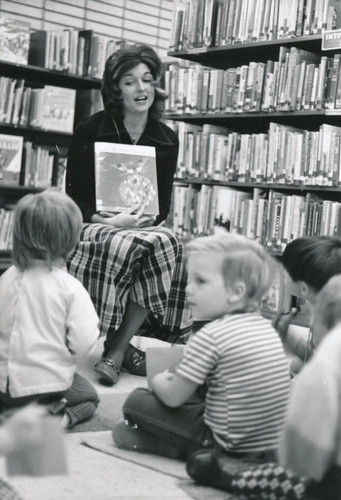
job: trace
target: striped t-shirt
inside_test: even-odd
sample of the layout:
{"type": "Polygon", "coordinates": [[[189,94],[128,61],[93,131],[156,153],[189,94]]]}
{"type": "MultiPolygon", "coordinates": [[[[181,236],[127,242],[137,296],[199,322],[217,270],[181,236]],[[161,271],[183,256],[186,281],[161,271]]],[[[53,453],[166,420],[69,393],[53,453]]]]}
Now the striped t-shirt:
{"type": "Polygon", "coordinates": [[[204,419],[212,431],[217,442],[226,450],[242,452],[254,452],[277,448],[279,433],[284,422],[289,390],[289,371],[281,340],[269,321],[256,313],[243,313],[241,314],[229,314],[206,325],[192,337],[186,349],[184,357],[177,368],[177,374],[199,385],[207,381],[208,387],[204,419]]]}

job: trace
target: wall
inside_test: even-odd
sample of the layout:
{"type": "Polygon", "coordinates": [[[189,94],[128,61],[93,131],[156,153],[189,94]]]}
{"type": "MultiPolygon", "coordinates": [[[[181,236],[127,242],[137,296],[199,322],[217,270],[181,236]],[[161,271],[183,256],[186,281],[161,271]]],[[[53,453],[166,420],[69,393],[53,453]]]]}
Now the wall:
{"type": "Polygon", "coordinates": [[[70,6],[70,0],[0,0],[0,15],[28,21],[32,29],[58,30],[67,27],[83,29],[93,29],[96,33],[118,39],[124,38],[131,43],[147,43],[156,49],[160,57],[165,61],[169,43],[173,4],[173,0],[74,0],[70,6]]]}

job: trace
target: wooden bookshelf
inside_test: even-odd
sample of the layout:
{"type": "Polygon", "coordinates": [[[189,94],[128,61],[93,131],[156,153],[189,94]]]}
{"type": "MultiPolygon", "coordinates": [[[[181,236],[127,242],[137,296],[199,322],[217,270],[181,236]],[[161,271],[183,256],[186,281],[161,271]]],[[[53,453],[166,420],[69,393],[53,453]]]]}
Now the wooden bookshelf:
{"type": "Polygon", "coordinates": [[[0,76],[4,76],[16,79],[24,79],[31,83],[57,86],[71,88],[79,90],[82,89],[91,89],[95,88],[100,89],[101,84],[101,80],[88,77],[84,77],[72,74],[66,72],[50,70],[42,67],[30,65],[22,65],[6,62],[0,60],[0,76]]]}
{"type": "MultiPolygon", "coordinates": [[[[35,88],[40,88],[47,85],[73,89],[82,94],[81,109],[77,109],[78,101],[76,97],[75,122],[87,114],[85,94],[93,89],[100,89],[101,84],[101,80],[93,78],[79,76],[60,71],[49,70],[42,67],[27,65],[21,65],[8,62],[0,61],[0,76],[17,80],[24,80],[26,85],[35,88]]],[[[53,156],[53,167],[51,181],[53,186],[57,181],[57,175],[59,160],[66,155],[72,134],[43,129],[30,126],[22,126],[9,123],[0,122],[0,134],[15,136],[22,136],[24,140],[48,149],[53,156]]],[[[30,187],[21,185],[0,184],[0,207],[13,207],[18,199],[28,193],[41,191],[41,188],[30,187]]],[[[9,250],[0,250],[0,272],[7,268],[11,262],[9,250]]]]}
{"type": "Polygon", "coordinates": [[[270,112],[258,112],[226,113],[219,112],[215,113],[186,114],[168,113],[167,118],[171,120],[182,121],[189,123],[201,125],[207,123],[230,128],[237,132],[252,133],[255,129],[255,123],[258,131],[266,131],[271,121],[278,123],[289,125],[295,124],[298,128],[308,128],[311,130],[318,130],[319,126],[324,123],[339,126],[341,119],[341,108],[339,114],[330,114],[325,110],[280,111],[270,112]]]}
{"type": "Polygon", "coordinates": [[[172,57],[199,63],[214,68],[225,69],[236,64],[240,65],[255,59],[260,62],[276,57],[280,46],[290,47],[299,45],[302,49],[314,52],[320,52],[322,36],[319,34],[300,37],[281,38],[269,41],[258,41],[246,43],[239,43],[215,47],[202,47],[178,51],[169,51],[168,55],[172,57]]]}

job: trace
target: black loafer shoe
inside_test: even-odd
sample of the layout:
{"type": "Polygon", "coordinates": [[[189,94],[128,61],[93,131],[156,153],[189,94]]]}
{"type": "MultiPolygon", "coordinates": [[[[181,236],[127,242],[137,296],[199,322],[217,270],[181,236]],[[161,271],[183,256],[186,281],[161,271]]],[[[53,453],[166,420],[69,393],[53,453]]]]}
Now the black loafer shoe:
{"type": "Polygon", "coordinates": [[[124,358],[122,364],[122,368],[132,374],[142,376],[146,376],[146,361],[145,352],[135,347],[130,343],[124,355],[124,358]]]}
{"type": "Polygon", "coordinates": [[[107,358],[102,358],[95,366],[95,372],[101,375],[100,381],[108,385],[113,385],[117,383],[119,379],[120,371],[115,361],[107,358]]]}

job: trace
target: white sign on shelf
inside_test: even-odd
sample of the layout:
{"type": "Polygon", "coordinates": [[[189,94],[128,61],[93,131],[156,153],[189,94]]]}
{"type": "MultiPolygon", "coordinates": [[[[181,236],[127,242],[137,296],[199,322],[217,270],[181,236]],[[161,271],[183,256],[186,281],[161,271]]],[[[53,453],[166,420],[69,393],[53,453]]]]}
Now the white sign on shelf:
{"type": "Polygon", "coordinates": [[[340,49],[341,47],[341,29],[336,29],[338,30],[324,30],[322,33],[322,44],[321,46],[322,50],[331,50],[340,49]]]}

